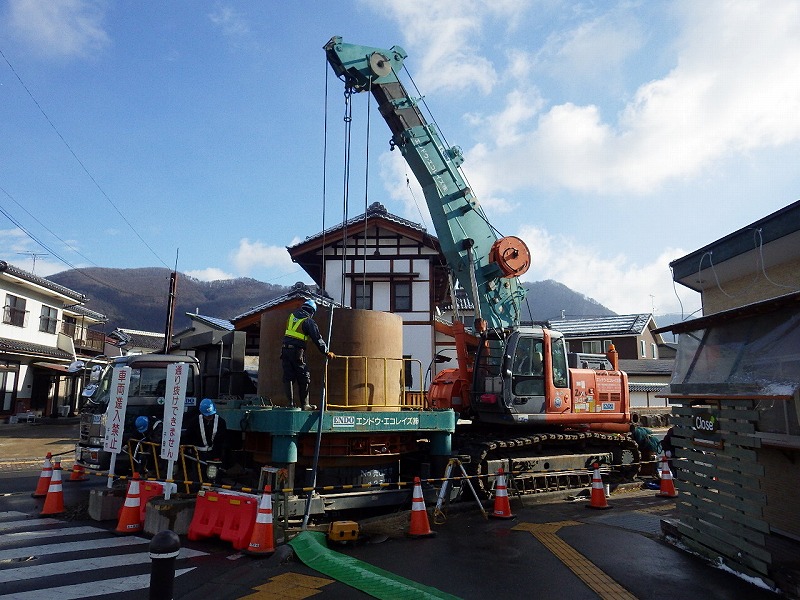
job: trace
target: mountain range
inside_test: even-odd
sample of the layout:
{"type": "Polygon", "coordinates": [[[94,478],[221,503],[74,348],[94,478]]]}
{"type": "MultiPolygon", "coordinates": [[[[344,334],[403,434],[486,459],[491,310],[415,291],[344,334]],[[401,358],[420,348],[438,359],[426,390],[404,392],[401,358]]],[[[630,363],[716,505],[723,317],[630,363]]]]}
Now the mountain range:
{"type": "MultiPolygon", "coordinates": [[[[49,276],[49,280],[83,294],[89,298],[86,307],[107,317],[107,333],[118,327],[137,330],[159,332],[165,329],[171,270],[164,268],[135,268],[131,269],[87,268],[68,270],[49,276]]],[[[289,287],[261,282],[250,278],[240,278],[207,282],[179,273],[176,288],[176,306],[173,331],[178,331],[190,325],[186,312],[226,319],[231,319],[288,291],[289,287]]],[[[524,284],[529,293],[523,307],[523,320],[544,321],[561,317],[608,316],[616,314],[596,301],[555,281],[548,280],[524,284]]]]}

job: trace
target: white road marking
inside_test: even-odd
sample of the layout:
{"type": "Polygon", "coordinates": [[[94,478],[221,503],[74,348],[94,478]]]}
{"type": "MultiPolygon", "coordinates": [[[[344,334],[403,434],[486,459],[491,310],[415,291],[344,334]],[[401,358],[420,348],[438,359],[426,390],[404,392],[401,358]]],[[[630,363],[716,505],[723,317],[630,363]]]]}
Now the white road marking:
{"type": "Polygon", "coordinates": [[[41,518],[43,519],[31,520],[32,519],[10,521],[0,522],[0,532],[11,531],[9,530],[28,528],[32,525],[50,525],[63,524],[63,521],[47,518],[41,518]]]}
{"type": "MultiPolygon", "coordinates": [[[[51,600],[56,597],[60,600],[79,600],[85,598],[107,594],[113,594],[149,588],[150,574],[112,579],[100,580],[71,585],[15,593],[10,595],[0,595],[0,600],[51,600]]],[[[176,570],[176,577],[194,570],[194,568],[176,570]]]]}
{"type": "MultiPolygon", "coordinates": [[[[0,583],[3,583],[41,578],[56,575],[70,574],[83,571],[87,572],[100,569],[139,564],[150,564],[149,551],[140,553],[79,559],[45,564],[31,564],[21,563],[17,568],[0,570],[0,583]]],[[[207,553],[186,548],[182,548],[176,560],[186,559],[205,555],[207,553]]]]}
{"type": "Polygon", "coordinates": [[[87,550],[117,547],[122,546],[144,545],[150,542],[144,538],[132,537],[110,537],[105,539],[96,539],[84,541],[68,542],[30,546],[21,548],[4,550],[0,551],[0,560],[6,560],[18,558],[24,556],[32,556],[47,555],[70,552],[79,552],[87,550]]]}

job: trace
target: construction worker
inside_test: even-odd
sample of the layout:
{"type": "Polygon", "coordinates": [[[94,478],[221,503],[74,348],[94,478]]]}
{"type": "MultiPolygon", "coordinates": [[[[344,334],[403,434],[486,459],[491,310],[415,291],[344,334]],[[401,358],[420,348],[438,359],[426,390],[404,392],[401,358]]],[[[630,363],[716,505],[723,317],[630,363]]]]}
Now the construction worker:
{"type": "Polygon", "coordinates": [[[200,403],[197,419],[190,419],[187,428],[187,443],[196,447],[201,460],[208,460],[223,461],[227,428],[226,420],[218,414],[214,403],[211,399],[205,398],[200,403]]]}
{"type": "Polygon", "coordinates": [[[309,389],[311,377],[306,362],[305,352],[309,338],[328,359],[336,357],[328,348],[320,333],[318,326],[312,318],[317,308],[316,302],[310,299],[305,301],[301,307],[291,313],[287,321],[286,329],[282,344],[281,355],[284,391],[287,399],[287,406],[294,407],[293,383],[297,383],[298,391],[302,404],[303,410],[310,410],[314,408],[309,402],[309,389]]]}
{"type": "Polygon", "coordinates": [[[159,475],[157,463],[158,451],[161,443],[162,431],[162,421],[156,417],[151,417],[140,415],[135,420],[134,425],[137,432],[140,436],[136,444],[133,454],[134,461],[138,467],[138,471],[142,477],[147,477],[149,470],[155,469],[157,478],[159,475]]]}

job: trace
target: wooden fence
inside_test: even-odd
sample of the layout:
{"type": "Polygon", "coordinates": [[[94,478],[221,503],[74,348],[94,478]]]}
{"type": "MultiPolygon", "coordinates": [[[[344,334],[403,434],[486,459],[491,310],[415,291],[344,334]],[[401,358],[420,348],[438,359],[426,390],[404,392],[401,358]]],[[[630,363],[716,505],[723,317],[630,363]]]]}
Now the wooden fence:
{"type": "Polygon", "coordinates": [[[764,517],[766,495],[760,485],[765,471],[758,461],[758,451],[762,442],[754,435],[759,417],[756,399],[738,398],[695,399],[682,405],[673,407],[674,442],[677,458],[676,465],[677,511],[679,520],[675,525],[684,544],[692,550],[713,560],[720,560],[735,571],[759,578],[773,586],[769,573],[772,557],[765,544],[770,528],[764,517]]]}

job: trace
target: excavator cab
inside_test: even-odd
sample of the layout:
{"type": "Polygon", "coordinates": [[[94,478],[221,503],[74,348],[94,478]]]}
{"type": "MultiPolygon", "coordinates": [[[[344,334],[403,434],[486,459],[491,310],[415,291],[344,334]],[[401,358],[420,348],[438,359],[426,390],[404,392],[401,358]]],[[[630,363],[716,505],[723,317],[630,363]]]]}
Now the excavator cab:
{"type": "Polygon", "coordinates": [[[490,330],[484,334],[483,341],[479,346],[475,361],[472,401],[473,412],[481,420],[489,422],[532,422],[545,413],[549,404],[548,397],[554,394],[555,388],[569,388],[566,350],[563,339],[538,327],[522,327],[504,331],[490,330]]]}

